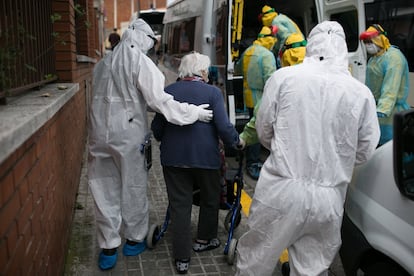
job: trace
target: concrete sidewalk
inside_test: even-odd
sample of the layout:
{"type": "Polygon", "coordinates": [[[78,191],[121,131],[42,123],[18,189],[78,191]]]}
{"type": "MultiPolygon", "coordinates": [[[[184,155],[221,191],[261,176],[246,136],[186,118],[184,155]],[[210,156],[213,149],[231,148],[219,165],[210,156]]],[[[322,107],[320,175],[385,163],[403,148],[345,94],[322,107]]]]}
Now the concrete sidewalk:
{"type": "MultiPolygon", "coordinates": [[[[87,177],[87,161],[85,153],[74,218],[72,226],[70,246],[67,254],[66,265],[64,275],[124,275],[157,276],[177,275],[172,256],[172,245],[168,231],[156,245],[154,249],[148,249],[143,253],[134,257],[126,257],[122,255],[122,247],[119,252],[117,265],[110,271],[101,271],[97,264],[98,256],[100,249],[97,244],[94,211],[94,203],[88,188],[87,177]]],[[[189,271],[187,275],[220,275],[224,276],[235,275],[235,265],[229,266],[223,253],[228,234],[224,227],[224,221],[228,211],[221,209],[219,221],[219,238],[222,243],[220,247],[214,250],[201,253],[192,252],[192,257],[189,271]]],[[[153,140],[153,165],[149,173],[149,187],[148,191],[150,216],[150,224],[161,225],[164,221],[168,203],[167,194],[159,158],[159,144],[153,140]]],[[[344,276],[342,264],[337,256],[329,272],[329,276],[344,276]]],[[[241,222],[234,232],[234,238],[238,239],[247,229],[246,223],[247,218],[243,213],[241,222]]],[[[252,197],[256,182],[244,174],[245,182],[244,191],[252,197]]],[[[198,207],[193,205],[192,221],[193,237],[196,233],[198,217],[198,207]]],[[[236,168],[237,164],[234,157],[227,157],[228,168],[236,168]]],[[[282,276],[278,266],[272,276],[282,276]]]]}
{"type": "MultiPolygon", "coordinates": [[[[100,251],[96,241],[94,209],[94,203],[88,188],[87,179],[86,153],[84,163],[77,199],[69,251],[67,257],[65,275],[135,275],[150,276],[177,275],[172,256],[172,245],[168,231],[152,250],[148,249],[142,254],[134,257],[125,257],[120,249],[116,267],[109,271],[101,271],[97,265],[98,255],[100,251]]],[[[227,264],[226,257],[223,253],[228,234],[223,224],[228,211],[221,209],[219,223],[219,238],[222,244],[218,249],[201,253],[193,252],[188,275],[234,275],[235,265],[231,266],[227,264]]],[[[159,147],[157,142],[153,142],[153,165],[149,173],[149,186],[148,193],[150,205],[150,224],[156,224],[161,225],[164,221],[168,203],[167,194],[159,158],[159,147]]],[[[246,218],[243,214],[241,222],[234,232],[234,237],[238,239],[246,229],[246,218]]],[[[198,207],[193,205],[192,223],[193,235],[196,233],[198,217],[198,207]]],[[[275,271],[275,276],[281,275],[279,271],[275,271]]]]}

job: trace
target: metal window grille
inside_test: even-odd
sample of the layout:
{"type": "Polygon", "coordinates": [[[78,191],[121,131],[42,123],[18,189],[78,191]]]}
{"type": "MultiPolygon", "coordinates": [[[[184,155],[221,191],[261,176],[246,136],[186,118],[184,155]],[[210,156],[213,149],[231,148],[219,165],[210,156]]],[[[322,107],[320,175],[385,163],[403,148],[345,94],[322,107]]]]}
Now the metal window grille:
{"type": "Polygon", "coordinates": [[[52,0],[33,1],[21,0],[2,0],[0,3],[0,102],[7,95],[14,95],[51,81],[55,80],[55,51],[53,34],[53,27],[52,0]]]}

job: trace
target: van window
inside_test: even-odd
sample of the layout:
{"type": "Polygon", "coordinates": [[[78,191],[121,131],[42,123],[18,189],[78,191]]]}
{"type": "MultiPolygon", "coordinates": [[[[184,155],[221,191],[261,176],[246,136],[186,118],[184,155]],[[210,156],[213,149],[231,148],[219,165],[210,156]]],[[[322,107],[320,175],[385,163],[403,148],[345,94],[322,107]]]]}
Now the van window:
{"type": "Polygon", "coordinates": [[[376,0],[365,4],[366,26],[370,26],[372,24],[380,24],[386,31],[391,44],[399,47],[407,59],[411,73],[414,71],[414,6],[412,0],[395,0],[391,1],[387,0],[376,0]]]}
{"type": "Polygon", "coordinates": [[[163,52],[167,54],[164,57],[164,65],[169,68],[173,71],[177,72],[180,62],[181,57],[190,52],[194,50],[195,29],[195,25],[196,19],[191,17],[190,19],[178,21],[164,26],[163,39],[163,52]]]}
{"type": "Polygon", "coordinates": [[[226,38],[227,32],[227,15],[228,11],[227,6],[223,6],[217,10],[216,19],[216,41],[215,46],[216,52],[217,64],[221,64],[219,65],[225,64],[225,60],[226,54],[225,55],[227,36],[226,38]]]}
{"type": "MultiPolygon", "coordinates": [[[[226,71],[227,56],[226,52],[227,36],[228,7],[228,6],[224,4],[216,10],[215,22],[213,22],[215,27],[215,63],[213,59],[212,61],[209,79],[210,79],[210,83],[215,85],[224,91],[226,71]]],[[[223,98],[227,101],[226,97],[223,98]]]]}
{"type": "Polygon", "coordinates": [[[195,18],[176,22],[167,27],[165,32],[166,38],[165,38],[167,42],[164,50],[170,55],[178,55],[182,56],[194,50],[195,23],[195,18]]]}
{"type": "Polygon", "coordinates": [[[359,43],[358,22],[358,14],[356,9],[348,11],[345,12],[337,13],[331,15],[331,20],[336,21],[341,24],[344,30],[346,37],[346,41],[349,53],[350,52],[355,52],[358,48],[359,43]]]}

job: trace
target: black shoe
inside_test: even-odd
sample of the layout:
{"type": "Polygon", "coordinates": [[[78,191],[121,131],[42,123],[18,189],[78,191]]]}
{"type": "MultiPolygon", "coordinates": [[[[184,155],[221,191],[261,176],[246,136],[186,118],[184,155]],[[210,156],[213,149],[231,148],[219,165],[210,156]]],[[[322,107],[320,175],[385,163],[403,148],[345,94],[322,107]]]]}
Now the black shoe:
{"type": "Polygon", "coordinates": [[[187,274],[189,267],[190,259],[176,259],[175,261],[177,273],[182,274],[187,274]]]}
{"type": "Polygon", "coordinates": [[[196,241],[193,245],[193,250],[196,252],[201,252],[214,249],[219,247],[220,245],[220,241],[218,238],[214,238],[205,243],[199,242],[201,241],[196,241]]]}
{"type": "Polygon", "coordinates": [[[254,163],[246,167],[247,174],[253,179],[256,180],[258,180],[262,166],[262,164],[260,163],[254,163]]]}
{"type": "Polygon", "coordinates": [[[290,272],[290,269],[289,262],[285,262],[282,264],[281,271],[283,276],[289,276],[290,272]]]}

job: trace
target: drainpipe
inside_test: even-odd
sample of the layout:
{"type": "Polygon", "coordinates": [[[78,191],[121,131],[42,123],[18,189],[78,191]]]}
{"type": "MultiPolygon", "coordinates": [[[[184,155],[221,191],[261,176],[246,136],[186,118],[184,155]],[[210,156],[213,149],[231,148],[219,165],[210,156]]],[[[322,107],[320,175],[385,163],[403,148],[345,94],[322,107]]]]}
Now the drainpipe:
{"type": "Polygon", "coordinates": [[[117,28],[117,0],[114,0],[114,6],[113,4],[114,8],[114,28],[117,28]]]}

